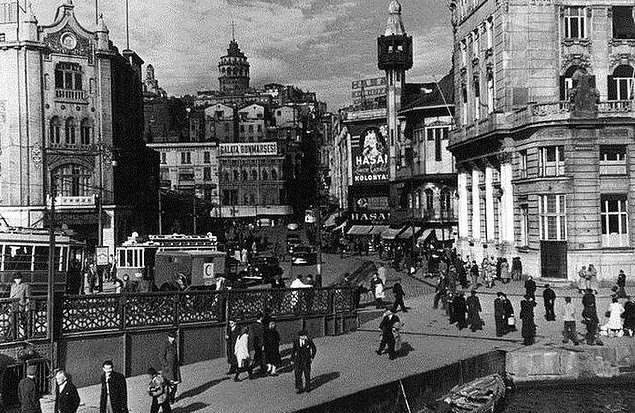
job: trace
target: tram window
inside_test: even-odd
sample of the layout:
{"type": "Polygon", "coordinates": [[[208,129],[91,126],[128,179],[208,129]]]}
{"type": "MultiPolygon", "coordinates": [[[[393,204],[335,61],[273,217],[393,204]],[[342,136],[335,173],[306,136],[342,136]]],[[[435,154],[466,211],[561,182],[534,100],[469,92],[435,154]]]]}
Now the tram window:
{"type": "Polygon", "coordinates": [[[50,250],[48,246],[35,246],[34,263],[34,271],[46,271],[48,268],[49,252],[50,250]]]}
{"type": "Polygon", "coordinates": [[[120,267],[127,267],[127,264],[125,259],[125,255],[126,251],[124,250],[120,250],[119,253],[118,263],[120,267]]]}
{"type": "Polygon", "coordinates": [[[64,246],[65,247],[61,247],[62,253],[60,259],[60,267],[59,271],[66,272],[68,268],[68,247],[64,246]]]}
{"type": "Polygon", "coordinates": [[[56,263],[55,268],[57,271],[61,271],[61,263],[62,265],[61,259],[61,255],[60,257],[61,251],[61,247],[55,247],[55,249],[54,262],[56,263]]]}
{"type": "Polygon", "coordinates": [[[145,251],[142,249],[138,249],[137,252],[137,259],[136,266],[139,267],[144,267],[143,252],[145,251]]]}
{"type": "Polygon", "coordinates": [[[3,258],[5,271],[31,271],[31,263],[33,248],[33,246],[24,246],[6,245],[4,256],[3,258]]]}
{"type": "Polygon", "coordinates": [[[133,255],[134,251],[132,250],[126,250],[126,267],[131,267],[135,266],[132,264],[134,263],[133,259],[133,255]]]}

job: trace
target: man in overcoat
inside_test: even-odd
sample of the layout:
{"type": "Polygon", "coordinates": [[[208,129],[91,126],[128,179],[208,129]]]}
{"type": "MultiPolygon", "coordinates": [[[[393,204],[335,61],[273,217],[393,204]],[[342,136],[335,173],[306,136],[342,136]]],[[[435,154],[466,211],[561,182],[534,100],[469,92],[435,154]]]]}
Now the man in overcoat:
{"type": "Polygon", "coordinates": [[[27,367],[26,377],[21,380],[18,385],[18,393],[20,404],[20,413],[41,413],[41,409],[38,392],[36,387],[35,378],[37,372],[37,368],[34,364],[27,367]]]}
{"type": "Polygon", "coordinates": [[[177,390],[177,386],[181,379],[180,367],[177,352],[177,346],[175,333],[171,331],[167,333],[167,339],[164,343],[160,354],[161,354],[162,375],[168,383],[168,398],[170,403],[174,403],[175,395],[177,390]]]}
{"type": "Polygon", "coordinates": [[[112,360],[105,360],[102,365],[101,385],[100,408],[100,413],[128,413],[127,394],[127,385],[125,376],[118,372],[114,371],[114,365],[112,360]]]}
{"type": "Polygon", "coordinates": [[[62,369],[58,369],[55,374],[56,387],[55,390],[55,396],[54,413],[76,413],[80,403],[80,397],[74,384],[69,380],[66,372],[62,369]]]}
{"type": "Polygon", "coordinates": [[[298,332],[298,338],[293,342],[292,359],[294,364],[295,376],[295,387],[298,394],[311,391],[311,364],[317,352],[316,347],[312,340],[308,338],[308,334],[306,330],[302,330],[298,332]],[[303,376],[304,378],[304,386],[302,380],[303,376]]]}
{"type": "Polygon", "coordinates": [[[391,311],[386,311],[382,320],[379,327],[381,331],[381,340],[379,348],[376,352],[378,355],[382,354],[384,347],[387,347],[388,354],[390,359],[392,360],[396,358],[395,349],[395,338],[393,330],[394,325],[400,322],[399,318],[391,311]]]}

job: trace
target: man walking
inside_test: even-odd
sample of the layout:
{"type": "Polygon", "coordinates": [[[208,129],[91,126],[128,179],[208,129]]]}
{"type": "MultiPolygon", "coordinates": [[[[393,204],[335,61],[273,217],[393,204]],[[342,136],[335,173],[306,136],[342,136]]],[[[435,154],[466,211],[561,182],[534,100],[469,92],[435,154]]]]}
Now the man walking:
{"type": "Polygon", "coordinates": [[[626,298],[627,296],[625,289],[626,281],[626,276],[623,270],[620,270],[617,279],[617,284],[618,288],[617,297],[620,298],[626,298]]]}
{"type": "Polygon", "coordinates": [[[496,332],[496,337],[501,337],[505,334],[507,327],[507,321],[505,317],[505,312],[503,294],[502,292],[497,292],[497,297],[494,301],[494,312],[496,332]]]}
{"type": "Polygon", "coordinates": [[[537,287],[536,282],[534,281],[532,276],[528,276],[528,278],[524,285],[526,292],[525,296],[526,295],[532,296],[535,301],[535,294],[537,287]]]}
{"type": "Polygon", "coordinates": [[[587,332],[586,337],[586,341],[588,345],[602,345],[601,341],[597,339],[597,332],[599,324],[599,320],[597,314],[596,302],[595,297],[591,288],[587,288],[582,300],[583,308],[582,314],[583,320],[582,322],[586,325],[587,332]]]}
{"type": "Polygon", "coordinates": [[[37,388],[35,382],[35,378],[37,371],[37,367],[34,365],[28,365],[26,373],[26,377],[21,380],[18,385],[18,395],[20,403],[20,413],[42,413],[37,388]]]}
{"type": "Polygon", "coordinates": [[[483,329],[483,322],[480,316],[482,309],[479,299],[476,294],[476,290],[471,290],[471,295],[466,299],[467,311],[467,323],[472,332],[483,329]]]}
{"type": "Polygon", "coordinates": [[[262,376],[266,376],[266,364],[264,356],[264,329],[265,327],[263,322],[264,320],[264,314],[260,313],[257,317],[257,321],[250,325],[250,330],[249,334],[251,341],[252,339],[254,354],[254,358],[252,366],[260,366],[259,374],[262,376]]]}
{"type": "Polygon", "coordinates": [[[521,334],[524,340],[523,344],[526,346],[534,344],[535,340],[536,330],[536,326],[534,320],[534,308],[536,304],[533,297],[527,294],[521,302],[521,306],[520,317],[522,321],[522,325],[521,334]]]}
{"type": "Polygon", "coordinates": [[[177,350],[176,337],[174,332],[170,331],[167,335],[167,339],[164,343],[161,353],[162,367],[162,374],[167,382],[167,389],[168,393],[167,395],[169,403],[174,403],[177,387],[181,380],[181,376],[177,350]]]}
{"type": "Polygon", "coordinates": [[[295,387],[298,394],[311,391],[311,364],[316,354],[316,347],[312,340],[308,338],[308,334],[306,330],[302,330],[298,332],[298,338],[294,341],[292,353],[291,355],[294,366],[295,374],[295,387]],[[304,376],[304,385],[302,380],[304,376]]]}
{"type": "Polygon", "coordinates": [[[546,284],[543,292],[543,296],[545,311],[545,319],[548,321],[555,321],[556,317],[555,316],[554,307],[555,303],[556,295],[555,291],[551,288],[549,284],[546,284]]]}
{"type": "Polygon", "coordinates": [[[237,324],[234,320],[229,320],[229,328],[225,337],[227,345],[227,361],[230,367],[226,374],[228,375],[235,374],[237,370],[237,362],[236,357],[234,353],[236,341],[239,335],[240,335],[240,331],[237,324]]]}
{"type": "Polygon", "coordinates": [[[76,413],[80,403],[80,397],[74,384],[68,380],[68,377],[64,369],[58,369],[55,374],[56,387],[55,392],[55,398],[54,413],[76,413]]]}
{"type": "Polygon", "coordinates": [[[466,300],[464,296],[462,291],[458,291],[453,301],[453,313],[458,329],[461,330],[466,327],[467,327],[466,318],[467,309],[466,300]]]}
{"type": "Polygon", "coordinates": [[[101,386],[100,409],[100,413],[128,413],[127,396],[127,387],[126,380],[123,374],[114,371],[114,363],[110,360],[105,360],[102,365],[101,386]]]}
{"type": "Polygon", "coordinates": [[[406,309],[404,302],[404,297],[405,293],[402,286],[399,282],[395,282],[393,286],[393,294],[395,298],[395,301],[391,310],[396,313],[399,305],[404,313],[408,312],[407,311],[407,307],[406,309]]]}
{"type": "Polygon", "coordinates": [[[396,323],[399,323],[399,318],[391,311],[387,310],[384,314],[384,316],[380,324],[379,328],[381,331],[381,340],[379,348],[376,352],[380,356],[386,346],[389,356],[390,360],[394,360],[396,358],[395,349],[395,338],[393,329],[394,329],[396,323]]]}
{"type": "Polygon", "coordinates": [[[568,343],[569,340],[571,340],[575,346],[579,344],[577,334],[575,316],[575,308],[571,301],[571,297],[567,296],[565,299],[565,303],[562,314],[563,314],[564,325],[563,338],[563,343],[568,343]]]}
{"type": "Polygon", "coordinates": [[[434,297],[433,306],[434,310],[438,308],[439,299],[440,300],[446,295],[447,287],[447,279],[445,275],[441,274],[439,278],[439,280],[436,287],[436,293],[434,297]]]}

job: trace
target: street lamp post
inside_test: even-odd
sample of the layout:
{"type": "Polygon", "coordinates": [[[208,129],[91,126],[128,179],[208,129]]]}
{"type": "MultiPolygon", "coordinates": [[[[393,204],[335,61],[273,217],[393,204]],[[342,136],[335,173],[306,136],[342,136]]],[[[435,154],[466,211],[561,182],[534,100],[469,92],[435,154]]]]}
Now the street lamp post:
{"type": "Polygon", "coordinates": [[[55,234],[55,199],[56,195],[55,180],[52,174],[49,172],[49,196],[51,201],[49,212],[49,251],[47,289],[47,320],[49,344],[49,352],[51,361],[51,365],[54,365],[55,358],[54,353],[55,348],[54,335],[54,288],[55,266],[55,253],[56,245],[55,234]]]}

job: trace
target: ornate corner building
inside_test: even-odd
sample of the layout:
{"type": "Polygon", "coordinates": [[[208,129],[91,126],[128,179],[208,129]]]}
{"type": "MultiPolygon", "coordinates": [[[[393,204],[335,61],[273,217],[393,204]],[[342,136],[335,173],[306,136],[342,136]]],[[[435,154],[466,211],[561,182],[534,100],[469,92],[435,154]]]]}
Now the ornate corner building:
{"type": "Polygon", "coordinates": [[[155,224],[158,165],[158,155],[143,144],[143,109],[141,75],[142,60],[131,50],[118,51],[109,39],[109,33],[101,17],[94,31],[87,30],[75,19],[75,7],[71,0],[66,0],[58,9],[51,25],[39,25],[29,8],[25,11],[17,1],[0,3],[0,143],[0,214],[12,226],[49,226],[49,216],[45,213],[55,195],[55,222],[57,226],[67,225],[91,247],[101,243],[112,248],[133,231],[149,232],[155,224]]]}
{"type": "Polygon", "coordinates": [[[454,38],[453,64],[457,128],[451,136],[449,148],[456,158],[458,176],[459,250],[479,262],[484,256],[521,257],[526,273],[547,278],[576,280],[580,266],[594,263],[602,278],[612,279],[622,269],[631,273],[635,270],[633,225],[635,214],[633,195],[635,178],[635,111],[633,97],[633,70],[635,66],[635,26],[633,4],[628,2],[601,0],[593,3],[551,0],[524,2],[504,0],[460,0],[451,3],[454,38]]]}

